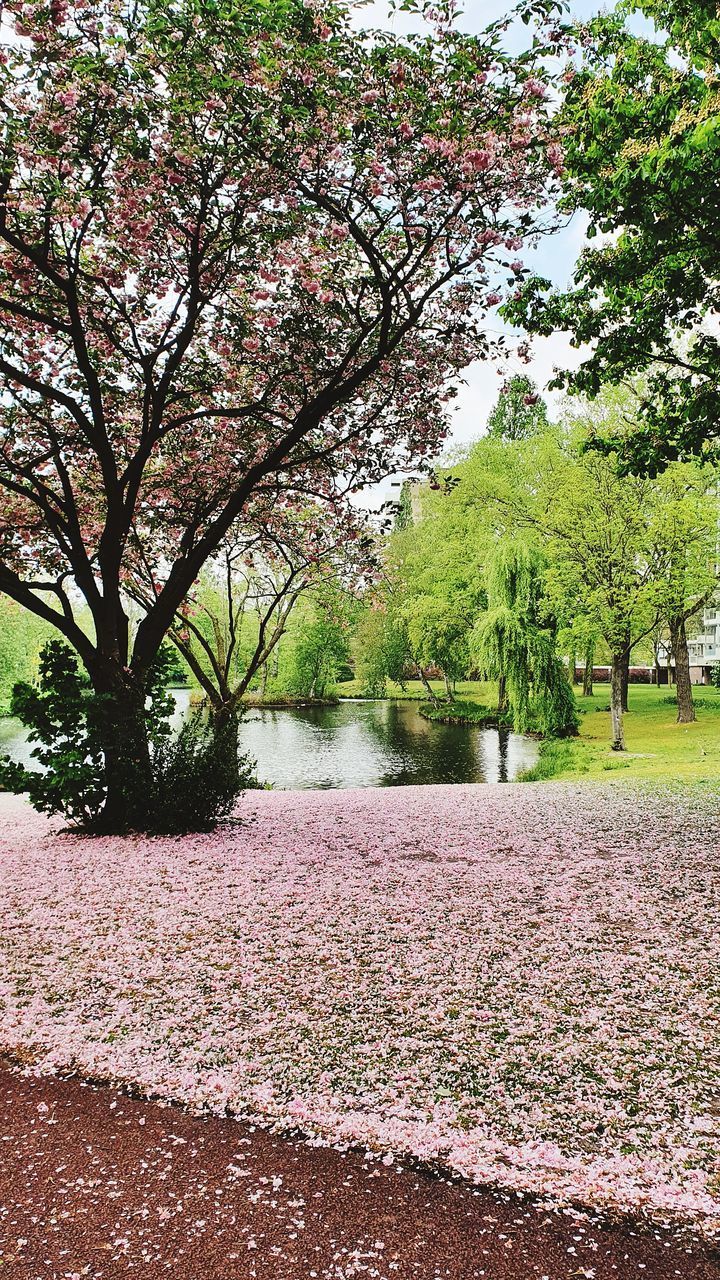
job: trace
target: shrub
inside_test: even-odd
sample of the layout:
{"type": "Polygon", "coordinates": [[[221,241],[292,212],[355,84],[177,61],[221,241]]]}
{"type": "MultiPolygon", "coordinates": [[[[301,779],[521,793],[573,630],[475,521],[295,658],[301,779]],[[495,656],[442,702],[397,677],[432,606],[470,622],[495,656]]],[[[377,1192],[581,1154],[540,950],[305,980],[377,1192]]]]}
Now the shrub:
{"type": "Polygon", "coordinates": [[[148,830],[164,834],[180,834],[192,831],[208,831],[231,812],[241,791],[259,786],[254,771],[254,762],[248,757],[239,757],[237,746],[237,720],[220,727],[199,710],[186,720],[176,736],[158,747],[153,756],[154,789],[154,820],[148,824],[148,830]]]}
{"type": "MultiPolygon", "coordinates": [[[[102,730],[106,699],[94,691],[74,652],[59,641],[49,641],[40,654],[38,686],[22,682],[14,686],[10,710],[29,730],[29,740],[36,745],[31,754],[41,767],[34,771],[5,757],[0,760],[0,785],[16,793],[26,792],[33,806],[43,812],[63,815],[73,826],[90,833],[100,829],[106,795],[102,730]]],[[[163,651],[148,682],[145,716],[150,752],[150,777],[139,829],[156,834],[173,834],[195,830],[207,831],[229,813],[242,789],[256,784],[249,759],[237,757],[237,720],[231,717],[221,726],[199,713],[186,722],[174,737],[169,722],[175,705],[167,690],[168,658],[163,651]]]]}
{"type": "Polygon", "coordinates": [[[49,813],[62,813],[72,824],[91,829],[97,821],[104,803],[103,758],[100,742],[101,701],[93,692],[87,675],[79,669],[76,657],[68,647],[57,641],[50,641],[41,651],[39,661],[39,682],[37,687],[24,681],[16,683],[12,692],[10,710],[29,731],[29,741],[37,744],[30,754],[41,765],[41,771],[28,769],[6,757],[0,760],[0,783],[12,792],[27,792],[34,808],[49,813]]]}

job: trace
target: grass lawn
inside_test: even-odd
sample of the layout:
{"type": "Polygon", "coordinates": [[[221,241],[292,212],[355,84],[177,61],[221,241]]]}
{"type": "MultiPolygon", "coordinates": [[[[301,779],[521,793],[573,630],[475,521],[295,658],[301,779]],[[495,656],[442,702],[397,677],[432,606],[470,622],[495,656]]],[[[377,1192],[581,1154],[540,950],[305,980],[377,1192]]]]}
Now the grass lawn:
{"type": "MultiPolygon", "coordinates": [[[[495,682],[483,681],[459,681],[456,686],[456,696],[458,700],[475,701],[494,709],[497,702],[497,686],[495,682]]],[[[427,691],[419,680],[409,680],[403,687],[391,681],[387,682],[387,697],[393,699],[427,701],[427,691]]],[[[340,698],[356,698],[362,696],[363,682],[358,679],[341,683],[336,687],[340,698]]],[[[430,685],[440,698],[445,698],[445,687],[442,680],[430,680],[430,685]]]]}
{"type": "Polygon", "coordinates": [[[673,690],[646,685],[630,685],[629,710],[625,718],[627,752],[623,754],[610,751],[609,685],[596,685],[593,698],[576,697],[581,716],[579,738],[566,746],[554,776],[568,778],[583,776],[607,778],[608,774],[617,772],[627,777],[687,781],[716,780],[720,773],[720,692],[711,687],[696,687],[697,719],[694,724],[678,724],[673,690]]]}

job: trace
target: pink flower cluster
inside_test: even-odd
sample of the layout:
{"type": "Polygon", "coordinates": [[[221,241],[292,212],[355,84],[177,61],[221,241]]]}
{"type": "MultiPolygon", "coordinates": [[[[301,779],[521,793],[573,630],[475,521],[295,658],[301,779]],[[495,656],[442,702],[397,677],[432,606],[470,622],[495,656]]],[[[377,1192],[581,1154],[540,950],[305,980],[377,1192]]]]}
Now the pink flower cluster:
{"type": "Polygon", "coordinates": [[[39,1070],[77,1069],[219,1113],[250,1115],[335,1142],[357,1143],[438,1162],[476,1180],[662,1217],[692,1220],[710,1234],[720,1226],[718,1165],[720,1049],[717,1010],[720,817],[703,794],[556,784],[551,786],[437,787],[314,793],[260,793],[245,798],[238,823],[216,834],[175,839],[79,839],[60,834],[16,799],[0,796],[0,996],[3,1048],[33,1052],[39,1070]]]}

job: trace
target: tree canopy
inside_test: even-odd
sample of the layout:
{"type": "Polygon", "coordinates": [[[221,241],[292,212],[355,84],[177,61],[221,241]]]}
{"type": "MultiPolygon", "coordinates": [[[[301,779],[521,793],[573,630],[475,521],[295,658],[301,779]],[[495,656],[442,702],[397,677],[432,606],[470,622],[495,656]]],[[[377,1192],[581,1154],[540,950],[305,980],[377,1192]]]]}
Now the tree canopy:
{"type": "Polygon", "coordinates": [[[571,213],[586,211],[589,237],[599,242],[581,252],[570,290],[552,292],[548,279],[532,278],[508,305],[507,314],[539,334],[568,329],[575,345],[591,344],[592,350],[576,372],[560,375],[559,383],[589,396],[640,372],[646,375],[640,411],[605,443],[624,467],[654,473],[669,461],[695,456],[707,459],[716,450],[720,429],[720,341],[718,337],[720,262],[720,115],[718,111],[720,40],[717,6],[704,0],[634,0],[580,28],[580,66],[569,70],[560,125],[564,132],[564,209],[571,213]],[[638,35],[627,15],[640,13],[655,27],[638,35]]]}
{"type": "Polygon", "coordinates": [[[502,388],[500,394],[489,415],[487,425],[488,435],[506,440],[522,440],[548,426],[547,406],[534,381],[528,375],[515,375],[508,380],[502,388]]]}
{"type": "MultiPolygon", "coordinates": [[[[404,464],[417,465],[436,453],[445,433],[454,377],[470,362],[498,351],[483,321],[523,276],[521,253],[529,236],[553,222],[548,209],[558,158],[546,64],[563,39],[552,0],[527,7],[533,38],[520,56],[504,52],[502,23],[477,36],[465,35],[439,5],[429,35],[357,34],[346,3],[188,0],[180,5],[42,0],[16,11],[3,51],[0,174],[0,589],[54,626],[82,657],[96,691],[115,696],[128,768],[148,769],[141,720],[146,680],[164,638],[200,571],[238,521],[260,518],[280,528],[299,494],[338,504],[356,487],[404,464]],[[136,563],[151,564],[157,590],[136,630],[130,626],[123,589],[136,563]],[[78,626],[78,604],[93,618],[89,631],[78,626]]],[[[128,777],[115,813],[128,812],[128,777]]]]}

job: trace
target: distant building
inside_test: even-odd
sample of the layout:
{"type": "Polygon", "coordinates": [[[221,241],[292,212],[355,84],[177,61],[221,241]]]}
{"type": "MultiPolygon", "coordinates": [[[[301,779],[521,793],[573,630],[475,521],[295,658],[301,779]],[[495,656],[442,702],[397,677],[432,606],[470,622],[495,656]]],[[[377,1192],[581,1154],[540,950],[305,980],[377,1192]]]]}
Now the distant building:
{"type": "Polygon", "coordinates": [[[688,638],[688,648],[692,682],[700,684],[710,684],[712,667],[720,663],[720,604],[716,602],[711,604],[702,613],[702,628],[700,632],[688,638]]]}

